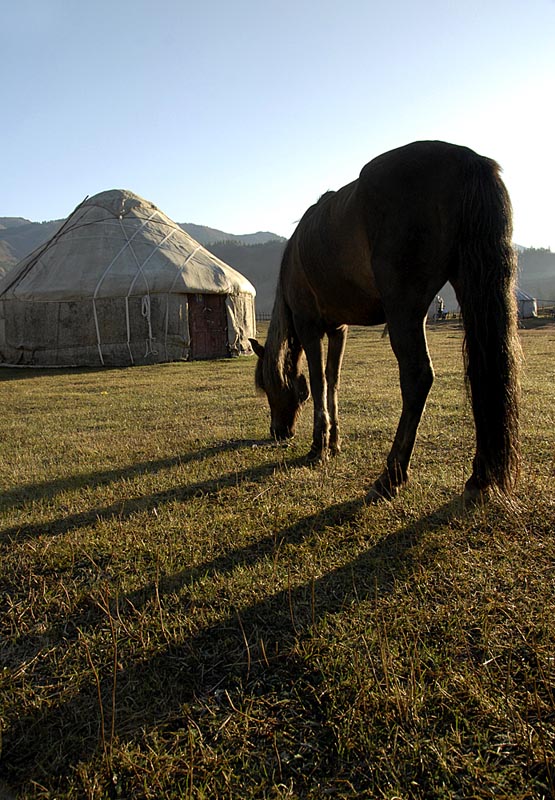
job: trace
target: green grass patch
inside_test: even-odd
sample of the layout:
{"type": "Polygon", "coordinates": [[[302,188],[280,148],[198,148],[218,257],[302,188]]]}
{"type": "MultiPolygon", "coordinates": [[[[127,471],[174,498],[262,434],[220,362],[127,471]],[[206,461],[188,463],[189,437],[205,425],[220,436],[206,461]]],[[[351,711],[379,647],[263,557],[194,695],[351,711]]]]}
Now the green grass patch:
{"type": "Polygon", "coordinates": [[[549,798],[555,796],[555,329],[551,326],[521,332],[525,360],[523,380],[523,472],[516,503],[464,511],[459,499],[473,456],[474,431],[462,375],[462,331],[446,324],[428,331],[436,378],[417,440],[410,485],[394,502],[366,508],[363,499],[387,456],[401,410],[397,365],[379,329],[355,329],[350,333],[340,396],[344,453],[321,467],[303,466],[311,435],[311,409],[305,410],[296,439],[286,448],[268,442],[269,415],[264,399],[254,394],[253,358],[107,370],[39,371],[0,369],[2,405],[0,500],[0,797],[75,799],[244,798],[549,798]]]}

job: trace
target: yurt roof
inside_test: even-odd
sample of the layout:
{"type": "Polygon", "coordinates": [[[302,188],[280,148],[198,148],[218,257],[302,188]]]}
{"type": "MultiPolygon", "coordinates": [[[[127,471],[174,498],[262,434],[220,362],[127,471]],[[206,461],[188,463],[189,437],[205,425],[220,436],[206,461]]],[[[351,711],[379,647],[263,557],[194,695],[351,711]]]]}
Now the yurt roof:
{"type": "Polygon", "coordinates": [[[152,203],[127,190],[109,190],[85,199],[67,219],[53,237],[10,270],[0,282],[0,297],[15,297],[21,300],[68,301],[90,297],[94,298],[162,293],[255,294],[255,289],[245,277],[210,253],[152,203]]]}

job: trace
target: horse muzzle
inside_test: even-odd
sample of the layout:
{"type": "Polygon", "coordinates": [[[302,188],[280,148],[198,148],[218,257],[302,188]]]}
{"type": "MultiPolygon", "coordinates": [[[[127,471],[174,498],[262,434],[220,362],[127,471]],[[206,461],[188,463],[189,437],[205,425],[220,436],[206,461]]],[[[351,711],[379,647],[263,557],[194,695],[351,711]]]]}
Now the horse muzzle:
{"type": "Polygon", "coordinates": [[[272,425],[270,429],[271,437],[277,441],[283,441],[294,437],[294,432],[292,428],[285,426],[276,426],[272,425]]]}

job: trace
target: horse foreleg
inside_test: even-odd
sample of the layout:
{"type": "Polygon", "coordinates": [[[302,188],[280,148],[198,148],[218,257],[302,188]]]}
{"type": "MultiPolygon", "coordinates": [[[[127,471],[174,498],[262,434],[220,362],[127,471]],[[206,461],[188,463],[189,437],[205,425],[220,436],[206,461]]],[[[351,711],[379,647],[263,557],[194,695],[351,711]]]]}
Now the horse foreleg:
{"type": "Polygon", "coordinates": [[[427,347],[423,322],[411,322],[400,317],[396,322],[389,321],[390,340],[399,365],[400,381],[403,407],[396,434],[387,461],[385,470],[375,482],[368,496],[368,500],[390,499],[398,493],[399,487],[408,481],[410,461],[418,428],[434,376],[431,361],[427,347]]]}
{"type": "Polygon", "coordinates": [[[326,395],[326,380],[324,372],[324,362],[323,335],[311,325],[295,320],[295,325],[307,359],[311,392],[313,400],[314,415],[313,428],[313,438],[311,448],[308,455],[309,460],[318,461],[326,457],[328,447],[330,426],[326,395]]]}
{"type": "Polygon", "coordinates": [[[344,354],[348,327],[342,326],[328,334],[328,349],[326,365],[327,399],[328,410],[330,419],[329,448],[332,455],[338,454],[341,444],[340,440],[338,408],[338,393],[341,367],[344,354]]]}

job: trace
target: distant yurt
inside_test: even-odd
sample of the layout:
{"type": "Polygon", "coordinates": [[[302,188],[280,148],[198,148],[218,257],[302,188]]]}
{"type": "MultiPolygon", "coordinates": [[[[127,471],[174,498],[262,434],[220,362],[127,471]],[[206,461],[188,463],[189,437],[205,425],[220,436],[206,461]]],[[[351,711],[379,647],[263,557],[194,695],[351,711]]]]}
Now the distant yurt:
{"type": "Polygon", "coordinates": [[[537,302],[535,298],[518,288],[516,291],[518,314],[518,318],[523,319],[537,317],[537,302]]]}
{"type": "Polygon", "coordinates": [[[126,190],[110,190],[86,199],[79,205],[50,240],[16,265],[0,280],[0,362],[7,364],[54,366],[121,366],[173,361],[218,358],[251,353],[249,338],[255,335],[255,289],[246,278],[207,251],[150,202],[126,190]]]}

